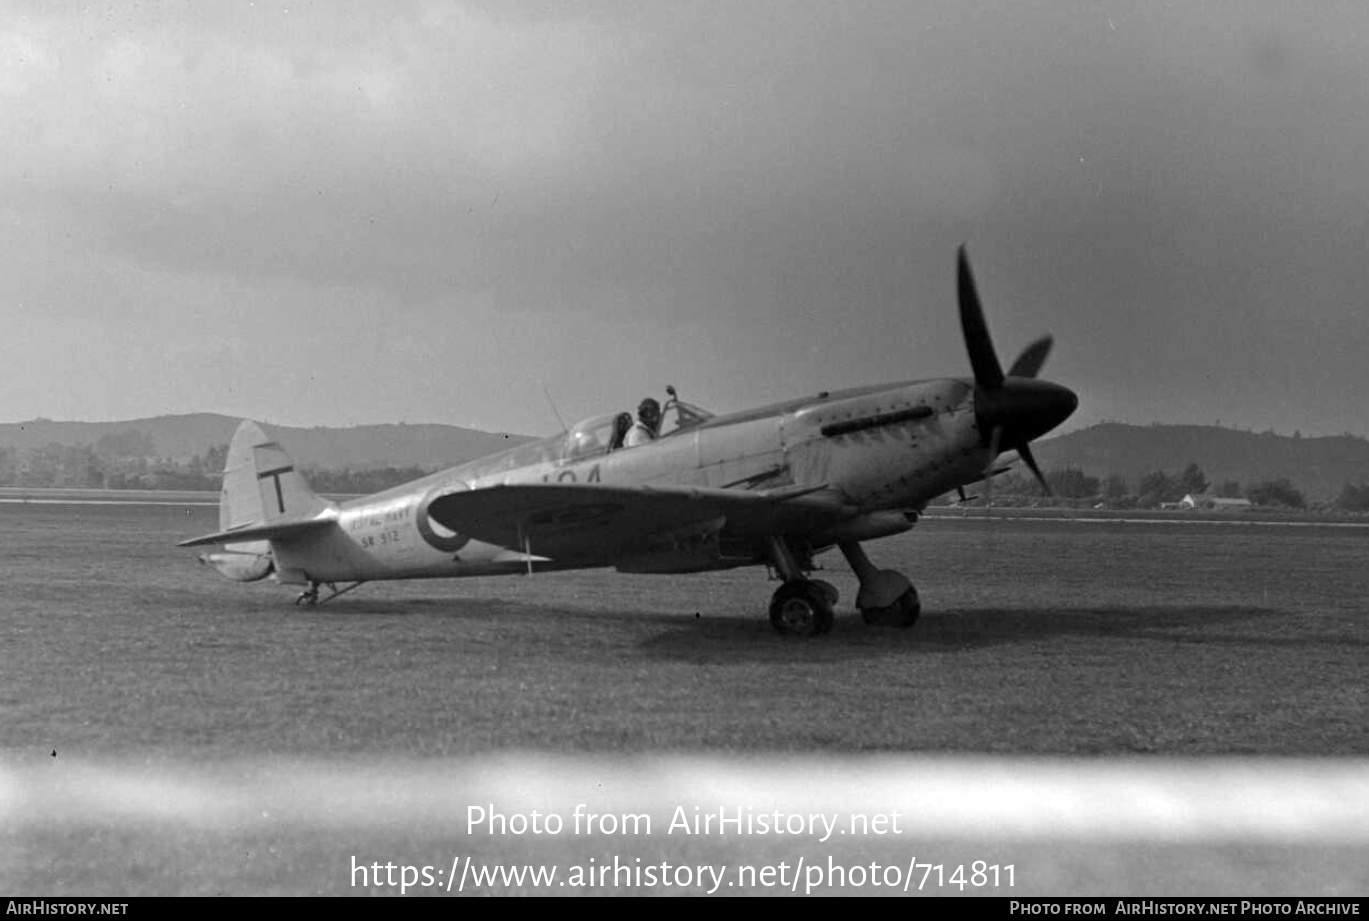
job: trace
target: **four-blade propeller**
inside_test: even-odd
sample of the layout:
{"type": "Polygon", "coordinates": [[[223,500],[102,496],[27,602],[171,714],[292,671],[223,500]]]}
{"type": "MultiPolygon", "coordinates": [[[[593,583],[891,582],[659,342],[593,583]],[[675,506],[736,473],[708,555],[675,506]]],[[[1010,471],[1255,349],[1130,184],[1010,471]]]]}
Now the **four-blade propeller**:
{"type": "Polygon", "coordinates": [[[991,477],[999,452],[1015,450],[1049,495],[1050,489],[1030,449],[1029,442],[1063,422],[1078,406],[1077,396],[1064,386],[1036,379],[1052,347],[1053,338],[1044,335],[1026,347],[1004,374],[988,330],[965,248],[961,246],[958,253],[957,289],[962,329],[975,379],[974,408],[983,443],[989,450],[985,478],[991,477]]]}

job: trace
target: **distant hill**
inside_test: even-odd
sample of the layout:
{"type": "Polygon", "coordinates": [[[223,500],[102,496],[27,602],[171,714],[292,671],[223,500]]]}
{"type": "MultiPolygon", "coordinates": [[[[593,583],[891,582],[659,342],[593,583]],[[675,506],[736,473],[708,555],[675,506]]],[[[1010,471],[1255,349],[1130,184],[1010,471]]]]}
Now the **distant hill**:
{"type": "MultiPolygon", "coordinates": [[[[1136,425],[1104,423],[1033,444],[1033,449],[1043,469],[1075,467],[1094,477],[1120,472],[1135,490],[1142,475],[1158,469],[1178,474],[1189,462],[1198,463],[1214,486],[1231,479],[1245,485],[1286,476],[1312,501],[1335,499],[1346,483],[1369,483],[1369,440],[1354,436],[1303,438],[1196,425],[1136,425]]],[[[301,466],[359,470],[416,466],[436,470],[482,456],[526,440],[528,436],[487,432],[442,424],[391,424],[333,428],[298,428],[263,424],[263,428],[283,445],[301,466]]],[[[216,414],[192,414],[113,422],[60,422],[42,419],[19,423],[0,423],[0,446],[26,451],[51,444],[96,446],[101,442],[134,450],[150,444],[153,456],[183,463],[229,441],[240,419],[216,414]]]]}
{"type": "Polygon", "coordinates": [[[1189,462],[1198,463],[1214,486],[1231,479],[1246,485],[1285,476],[1312,501],[1335,499],[1347,482],[1369,483],[1369,440],[1351,435],[1309,438],[1243,431],[1212,426],[1184,425],[1158,425],[1140,426],[1117,423],[1103,423],[1032,445],[1034,453],[1043,469],[1078,467],[1091,477],[1115,473],[1124,475],[1134,490],[1141,476],[1156,469],[1178,474],[1189,462]]]}
{"type": "MultiPolygon", "coordinates": [[[[362,470],[393,466],[438,469],[473,459],[527,440],[528,436],[488,432],[441,424],[396,424],[366,425],[344,428],[298,428],[263,424],[263,430],[278,440],[301,466],[362,470]]],[[[0,445],[23,451],[52,444],[97,446],[100,442],[137,445],[150,439],[152,456],[183,462],[228,442],[241,419],[217,414],[191,414],[112,422],[62,422],[43,419],[17,423],[0,423],[0,445]],[[128,438],[130,432],[145,438],[128,438]]]]}

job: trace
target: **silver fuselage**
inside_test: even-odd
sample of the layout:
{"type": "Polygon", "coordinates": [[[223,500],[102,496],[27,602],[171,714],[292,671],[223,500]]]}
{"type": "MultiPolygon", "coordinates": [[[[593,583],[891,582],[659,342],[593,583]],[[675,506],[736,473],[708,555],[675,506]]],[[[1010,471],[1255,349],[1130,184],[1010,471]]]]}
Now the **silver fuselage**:
{"type": "MultiPolygon", "coordinates": [[[[284,582],[372,580],[490,574],[523,571],[530,563],[521,549],[463,540],[427,517],[427,502],[455,490],[540,482],[694,486],[741,489],[820,485],[838,494],[855,516],[887,510],[920,510],[933,497],[982,478],[990,458],[975,421],[973,381],[940,379],[848,390],[710,419],[690,428],[669,432],[651,444],[613,451],[585,441],[581,426],[449,469],[378,494],[341,503],[337,510],[337,527],[325,533],[272,541],[277,577],[284,582]],[[926,415],[842,433],[842,422],[889,417],[912,409],[926,415]]],[[[573,566],[613,565],[611,557],[597,559],[591,551],[577,556],[573,566]]],[[[537,569],[558,569],[557,561],[538,561],[537,569]]]]}

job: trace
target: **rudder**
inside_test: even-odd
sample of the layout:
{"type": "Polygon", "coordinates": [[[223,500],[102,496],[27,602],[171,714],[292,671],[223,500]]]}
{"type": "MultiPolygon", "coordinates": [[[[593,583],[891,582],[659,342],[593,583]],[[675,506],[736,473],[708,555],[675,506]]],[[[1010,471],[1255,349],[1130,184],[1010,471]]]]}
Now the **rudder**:
{"type": "Polygon", "coordinates": [[[290,456],[254,422],[245,419],[239,426],[229,444],[223,475],[219,521],[221,531],[313,518],[334,504],[316,495],[296,469],[290,456]]]}

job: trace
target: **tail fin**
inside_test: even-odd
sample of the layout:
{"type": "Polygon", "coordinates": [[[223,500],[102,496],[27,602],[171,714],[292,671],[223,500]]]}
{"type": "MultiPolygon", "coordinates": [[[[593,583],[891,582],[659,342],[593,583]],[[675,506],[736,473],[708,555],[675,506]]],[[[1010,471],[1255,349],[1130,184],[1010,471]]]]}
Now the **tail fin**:
{"type": "Polygon", "coordinates": [[[296,469],[289,455],[253,421],[243,421],[235,432],[228,449],[224,472],[220,508],[220,528],[224,531],[310,519],[333,507],[332,503],[316,495],[296,469]]]}
{"type": "Polygon", "coordinates": [[[223,476],[218,532],[179,543],[185,546],[285,537],[329,524],[336,519],[336,504],[316,495],[296,469],[289,455],[253,421],[242,421],[229,444],[223,476]]]}

